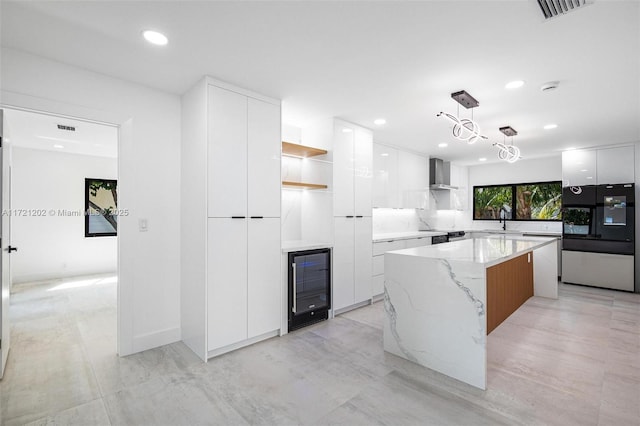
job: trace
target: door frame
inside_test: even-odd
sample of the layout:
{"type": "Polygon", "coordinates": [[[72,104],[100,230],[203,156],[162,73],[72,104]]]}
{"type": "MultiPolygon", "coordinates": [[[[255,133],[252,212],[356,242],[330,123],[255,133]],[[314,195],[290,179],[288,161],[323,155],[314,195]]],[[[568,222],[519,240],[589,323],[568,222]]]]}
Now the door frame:
{"type": "MultiPolygon", "coordinates": [[[[125,194],[133,192],[127,179],[123,180],[121,172],[126,159],[133,145],[133,134],[134,118],[118,111],[108,111],[93,109],[78,105],[55,101],[38,97],[0,90],[0,108],[19,110],[55,116],[117,127],[118,131],[118,155],[117,160],[118,188],[125,194]]],[[[116,353],[120,356],[128,355],[133,353],[133,287],[126,277],[134,275],[130,273],[123,278],[120,255],[121,254],[122,235],[129,235],[126,231],[126,227],[119,227],[117,242],[117,336],[116,353]]],[[[127,195],[124,199],[130,198],[127,195]]]]}

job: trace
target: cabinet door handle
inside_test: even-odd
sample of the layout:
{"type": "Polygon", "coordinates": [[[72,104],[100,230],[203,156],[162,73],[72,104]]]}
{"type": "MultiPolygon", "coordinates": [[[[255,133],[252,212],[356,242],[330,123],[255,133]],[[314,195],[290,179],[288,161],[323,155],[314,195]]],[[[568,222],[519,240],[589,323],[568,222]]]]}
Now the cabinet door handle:
{"type": "Polygon", "coordinates": [[[233,216],[230,218],[235,219],[244,219],[247,217],[243,216],[233,216]]]}
{"type": "Polygon", "coordinates": [[[348,218],[354,218],[354,216],[352,215],[348,215],[344,217],[348,218]]]}
{"type": "Polygon", "coordinates": [[[357,215],[356,218],[363,218],[363,216],[361,215],[357,215]]]}
{"type": "Polygon", "coordinates": [[[297,283],[296,264],[292,262],[293,280],[293,296],[292,294],[293,299],[293,303],[292,312],[296,314],[297,308],[297,301],[296,303],[297,297],[297,283]]]}
{"type": "Polygon", "coordinates": [[[249,218],[254,219],[262,219],[265,217],[261,216],[252,216],[249,218]]]}

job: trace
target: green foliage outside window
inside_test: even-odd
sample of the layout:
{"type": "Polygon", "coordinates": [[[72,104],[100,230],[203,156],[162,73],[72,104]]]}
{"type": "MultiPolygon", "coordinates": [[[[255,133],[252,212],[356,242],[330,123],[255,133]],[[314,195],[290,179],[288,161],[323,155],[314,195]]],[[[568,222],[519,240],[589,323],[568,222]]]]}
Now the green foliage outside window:
{"type": "Polygon", "coordinates": [[[500,209],[504,208],[507,219],[524,220],[540,220],[553,221],[562,219],[562,191],[561,182],[544,182],[540,183],[531,183],[497,186],[486,186],[474,187],[474,207],[473,220],[500,220],[500,209]]]}
{"type": "Polygon", "coordinates": [[[504,207],[508,209],[507,219],[511,218],[510,214],[512,203],[512,186],[491,186],[487,187],[474,187],[474,219],[494,219],[496,220],[500,218],[500,209],[504,207]]]}
{"type": "Polygon", "coordinates": [[[561,220],[562,190],[560,181],[550,183],[516,185],[516,219],[525,220],[561,220]]]}

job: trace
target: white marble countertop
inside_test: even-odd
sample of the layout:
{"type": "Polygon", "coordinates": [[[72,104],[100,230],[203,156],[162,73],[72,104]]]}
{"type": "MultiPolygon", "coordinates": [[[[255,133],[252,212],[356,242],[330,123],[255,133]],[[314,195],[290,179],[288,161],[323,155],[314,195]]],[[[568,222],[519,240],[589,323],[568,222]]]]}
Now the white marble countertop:
{"type": "Polygon", "coordinates": [[[447,232],[431,231],[406,231],[402,232],[384,233],[379,233],[373,234],[373,242],[379,242],[393,240],[414,239],[412,238],[429,237],[434,236],[447,235],[447,232]]]}
{"type": "Polygon", "coordinates": [[[282,240],[282,252],[286,253],[305,250],[310,250],[324,248],[333,248],[333,243],[322,242],[305,240],[282,240]]]}
{"type": "Polygon", "coordinates": [[[483,264],[487,267],[500,263],[556,241],[556,237],[543,237],[508,235],[493,235],[489,236],[455,241],[445,244],[440,244],[420,247],[387,252],[386,254],[411,256],[460,262],[483,264]]]}

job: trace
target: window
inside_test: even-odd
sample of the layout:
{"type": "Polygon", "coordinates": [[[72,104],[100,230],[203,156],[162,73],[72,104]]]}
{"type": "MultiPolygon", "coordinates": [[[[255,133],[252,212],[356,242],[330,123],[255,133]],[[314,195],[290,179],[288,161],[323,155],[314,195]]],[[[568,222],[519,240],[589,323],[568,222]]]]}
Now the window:
{"type": "Polygon", "coordinates": [[[560,181],[528,183],[506,185],[474,186],[474,205],[473,220],[497,220],[502,217],[512,220],[534,221],[536,220],[557,221],[562,219],[561,206],[562,185],[560,181]],[[504,212],[501,217],[500,209],[504,212]]]}
{"type": "Polygon", "coordinates": [[[500,217],[500,209],[504,211],[503,217],[511,219],[512,206],[513,202],[513,189],[511,185],[507,186],[490,186],[474,187],[474,220],[498,220],[500,217]]]}

